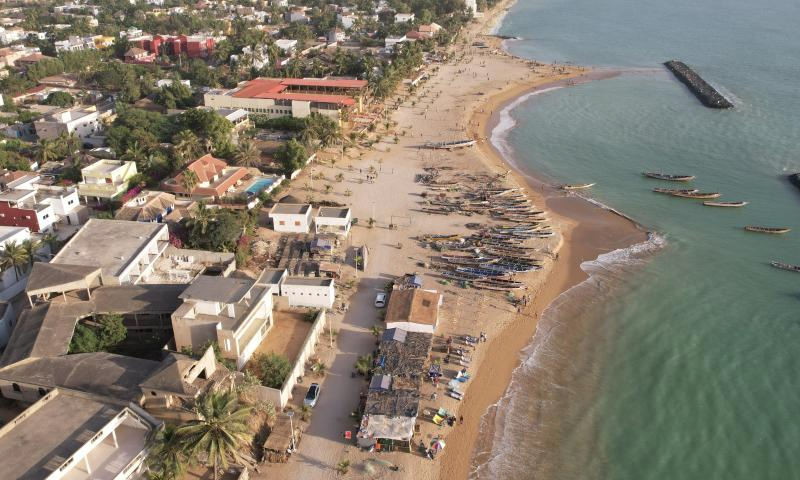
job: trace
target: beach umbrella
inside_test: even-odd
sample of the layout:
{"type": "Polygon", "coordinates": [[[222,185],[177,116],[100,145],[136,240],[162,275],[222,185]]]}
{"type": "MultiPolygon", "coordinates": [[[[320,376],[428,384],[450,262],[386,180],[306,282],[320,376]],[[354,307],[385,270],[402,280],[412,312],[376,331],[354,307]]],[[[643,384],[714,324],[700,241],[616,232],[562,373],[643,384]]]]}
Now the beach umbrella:
{"type": "Polygon", "coordinates": [[[441,439],[434,439],[431,443],[431,448],[435,451],[440,451],[444,449],[445,447],[445,442],[441,439]]]}

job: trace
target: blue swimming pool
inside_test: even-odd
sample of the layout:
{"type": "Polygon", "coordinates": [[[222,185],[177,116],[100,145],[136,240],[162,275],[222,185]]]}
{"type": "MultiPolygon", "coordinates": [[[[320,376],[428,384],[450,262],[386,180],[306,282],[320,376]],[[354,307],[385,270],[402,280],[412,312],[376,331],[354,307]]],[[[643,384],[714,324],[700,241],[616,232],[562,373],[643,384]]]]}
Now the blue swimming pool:
{"type": "Polygon", "coordinates": [[[254,195],[255,195],[271,186],[275,182],[275,178],[261,177],[252,183],[245,191],[254,195]]]}

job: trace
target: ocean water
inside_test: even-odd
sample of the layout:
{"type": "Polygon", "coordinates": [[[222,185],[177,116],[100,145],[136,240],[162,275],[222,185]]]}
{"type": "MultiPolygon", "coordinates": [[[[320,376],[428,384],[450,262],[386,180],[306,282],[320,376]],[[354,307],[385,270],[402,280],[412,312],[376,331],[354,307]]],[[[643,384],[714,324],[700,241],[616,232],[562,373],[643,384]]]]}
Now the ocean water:
{"type": "Polygon", "coordinates": [[[519,163],[554,183],[596,182],[591,197],[631,216],[654,232],[652,240],[623,251],[611,252],[583,265],[591,279],[561,296],[546,314],[508,390],[485,425],[494,442],[480,453],[473,477],[481,479],[800,479],[800,374],[800,274],[772,269],[770,259],[800,264],[800,193],[785,181],[785,174],[800,171],[800,82],[800,3],[787,0],[742,1],[520,0],[498,31],[522,39],[506,43],[511,53],[546,62],[568,62],[623,71],[619,77],[530,95],[504,112],[493,140],[519,163]],[[700,202],[654,194],[649,189],[663,184],[640,176],[645,169],[698,176],[692,187],[722,193],[722,201],[748,200],[751,204],[738,210],[703,207],[700,202]],[[687,62],[735,103],[735,109],[721,112],[705,108],[659,64],[673,57],[687,62]],[[791,226],[796,230],[784,236],[751,234],[741,228],[748,224],[791,226]]]}

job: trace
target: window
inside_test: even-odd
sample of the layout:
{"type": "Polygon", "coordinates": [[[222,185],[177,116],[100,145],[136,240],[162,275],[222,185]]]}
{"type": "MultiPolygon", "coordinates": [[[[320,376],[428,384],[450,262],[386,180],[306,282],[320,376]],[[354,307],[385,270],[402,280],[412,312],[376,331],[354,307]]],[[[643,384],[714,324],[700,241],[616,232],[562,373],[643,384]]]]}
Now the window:
{"type": "Polygon", "coordinates": [[[224,344],[226,352],[231,350],[231,344],[230,339],[225,339],[224,344]]]}
{"type": "Polygon", "coordinates": [[[285,221],[281,220],[280,222],[279,220],[279,225],[285,225],[286,223],[285,221]]]}
{"type": "Polygon", "coordinates": [[[12,390],[15,392],[21,392],[21,389],[19,385],[15,383],[13,383],[12,386],[12,390]]]}
{"type": "Polygon", "coordinates": [[[40,397],[46,396],[47,392],[44,388],[38,388],[38,393],[40,397]]]}
{"type": "Polygon", "coordinates": [[[151,395],[154,396],[158,395],[157,394],[155,391],[151,391],[151,395]]]}
{"type": "Polygon", "coordinates": [[[300,226],[301,222],[300,221],[296,221],[294,222],[295,226],[300,226]]]}

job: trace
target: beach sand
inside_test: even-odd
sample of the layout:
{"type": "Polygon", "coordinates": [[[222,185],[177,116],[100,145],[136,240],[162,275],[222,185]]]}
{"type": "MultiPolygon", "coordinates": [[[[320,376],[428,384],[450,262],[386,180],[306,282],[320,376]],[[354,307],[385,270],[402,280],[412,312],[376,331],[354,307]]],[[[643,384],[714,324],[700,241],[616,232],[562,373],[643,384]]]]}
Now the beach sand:
{"type": "MultiPolygon", "coordinates": [[[[500,50],[500,39],[480,34],[489,31],[511,1],[502,3],[461,34],[468,42],[453,47],[453,60],[435,65],[431,77],[391,114],[395,125],[389,133],[377,128],[384,138],[369,150],[349,150],[346,155],[328,153],[292,183],[292,196],[316,201],[324,199],[350,204],[359,222],[343,249],[366,244],[370,249],[370,260],[365,271],[358,273],[356,290],[347,293],[350,309],[344,314],[331,315],[338,334],[334,348],[322,348],[320,355],[329,366],[322,384],[322,395],[299,448],[288,464],[260,466],[254,478],[286,479],[363,478],[467,479],[480,431],[481,417],[503,394],[520,359],[520,351],[530,342],[542,312],[559,294],[587,278],[579,265],[600,255],[645,240],[645,232],[629,220],[535,179],[526,169],[516,170],[488,141],[502,107],[527,92],[559,82],[588,80],[608,75],[579,68],[538,65],[511,56],[500,50]],[[441,428],[420,417],[421,432],[415,440],[428,442],[435,436],[444,436],[448,446],[433,462],[415,453],[368,453],[343,440],[344,431],[357,431],[358,420],[349,414],[357,407],[360,392],[367,391],[364,378],[349,376],[357,357],[374,349],[375,338],[369,329],[382,323],[371,301],[392,277],[415,271],[424,275],[425,288],[439,289],[445,297],[437,336],[486,333],[489,341],[475,347],[465,399],[460,403],[439,391],[439,398],[431,401],[432,385],[423,385],[421,411],[444,407],[465,418],[464,424],[441,428]],[[482,220],[475,217],[429,215],[419,211],[424,186],[414,180],[428,166],[452,168],[456,172],[492,172],[506,175],[508,185],[522,187],[537,206],[547,208],[556,237],[537,241],[544,251],[550,252],[541,271],[524,275],[532,301],[521,313],[500,294],[440,284],[434,271],[417,266],[435,254],[419,245],[413,238],[425,234],[468,233],[464,224],[482,220]],[[451,152],[418,149],[425,142],[461,139],[469,136],[480,139],[477,147],[451,152]],[[376,457],[400,466],[400,471],[364,467],[370,459],[376,457]],[[336,474],[335,467],[342,459],[351,462],[347,475],[336,474]],[[374,182],[365,181],[370,166],[378,172],[374,182]],[[475,40],[486,42],[489,48],[470,47],[475,40]],[[366,226],[368,218],[376,218],[374,229],[366,226]],[[341,173],[342,182],[332,180],[341,173]]],[[[351,268],[342,284],[356,277],[351,268]]],[[[302,387],[293,394],[302,400],[302,387]]]]}

